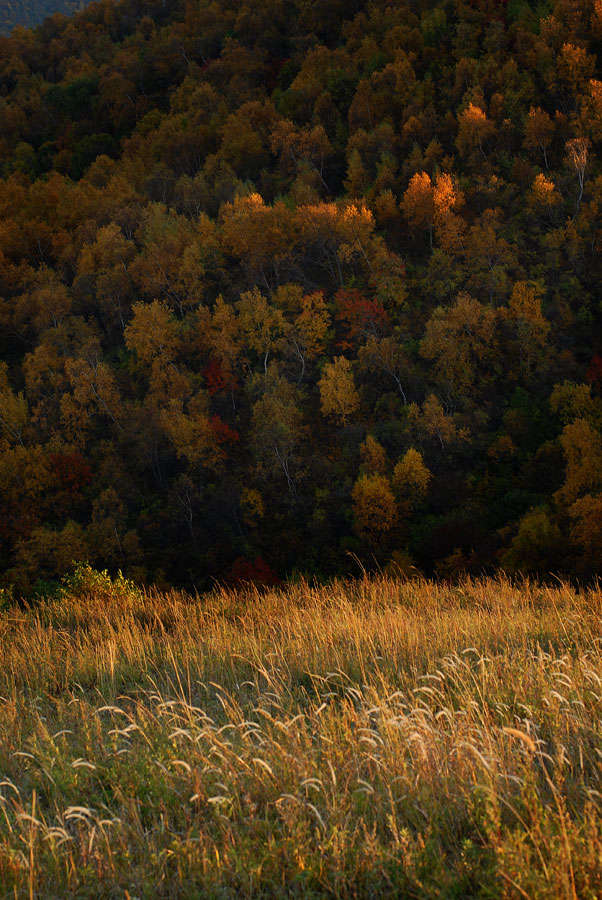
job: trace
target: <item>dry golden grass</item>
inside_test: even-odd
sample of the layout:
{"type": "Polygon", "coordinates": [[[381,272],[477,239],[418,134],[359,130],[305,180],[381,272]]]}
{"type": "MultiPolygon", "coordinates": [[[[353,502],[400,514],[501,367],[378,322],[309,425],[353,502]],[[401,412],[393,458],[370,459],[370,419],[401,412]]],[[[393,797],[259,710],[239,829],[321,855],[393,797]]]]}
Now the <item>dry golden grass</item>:
{"type": "Polygon", "coordinates": [[[82,567],[61,596],[27,610],[11,607],[0,615],[0,897],[214,898],[262,897],[450,897],[592,898],[602,896],[602,628],[602,593],[491,580],[468,581],[458,587],[380,578],[313,589],[303,584],[265,594],[216,592],[201,598],[141,591],[82,567]]]}

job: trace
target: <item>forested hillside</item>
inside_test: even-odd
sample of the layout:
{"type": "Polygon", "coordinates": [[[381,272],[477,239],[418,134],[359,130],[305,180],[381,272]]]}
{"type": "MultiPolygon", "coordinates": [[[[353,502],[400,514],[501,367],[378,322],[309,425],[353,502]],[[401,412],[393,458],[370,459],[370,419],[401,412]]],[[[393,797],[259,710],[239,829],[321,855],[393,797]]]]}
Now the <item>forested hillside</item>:
{"type": "Polygon", "coordinates": [[[7,34],[16,26],[32,27],[40,23],[47,17],[55,13],[69,15],[81,9],[85,4],[85,0],[0,0],[0,34],[7,34]]]}
{"type": "Polygon", "coordinates": [[[554,5],[478,0],[344,2],[340,0],[174,0],[98,0],[72,19],[54,16],[33,32],[22,30],[0,40],[0,531],[3,581],[20,593],[61,574],[80,558],[141,580],[201,587],[213,578],[272,582],[300,571],[324,578],[360,563],[453,576],[462,571],[563,572],[587,579],[602,566],[602,159],[602,1],[560,0],[554,5]]]}

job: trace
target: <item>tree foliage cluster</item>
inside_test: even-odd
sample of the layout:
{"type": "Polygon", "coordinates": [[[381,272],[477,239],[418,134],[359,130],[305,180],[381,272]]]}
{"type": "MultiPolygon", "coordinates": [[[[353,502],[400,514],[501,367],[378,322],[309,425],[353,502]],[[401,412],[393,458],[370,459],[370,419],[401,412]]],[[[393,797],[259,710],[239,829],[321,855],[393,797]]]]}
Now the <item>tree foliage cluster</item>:
{"type": "Polygon", "coordinates": [[[517,0],[451,0],[327,2],[320,0],[174,0],[98,0],[71,19],[56,14],[34,31],[19,29],[0,40],[0,536],[3,579],[26,592],[38,577],[53,579],[79,558],[144,579],[201,586],[214,577],[274,580],[300,571],[324,577],[349,569],[349,556],[400,571],[413,566],[444,576],[502,566],[513,572],[562,571],[587,578],[602,566],[602,158],[602,3],[598,0],[561,0],[537,7],[517,0]]]}

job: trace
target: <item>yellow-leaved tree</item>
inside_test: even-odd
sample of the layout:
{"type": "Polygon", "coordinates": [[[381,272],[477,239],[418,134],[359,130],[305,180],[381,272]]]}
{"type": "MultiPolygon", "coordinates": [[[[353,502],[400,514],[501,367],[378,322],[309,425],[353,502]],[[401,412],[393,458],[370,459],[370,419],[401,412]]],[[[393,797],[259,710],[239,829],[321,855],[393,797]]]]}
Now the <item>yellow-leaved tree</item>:
{"type": "Polygon", "coordinates": [[[208,396],[202,391],[198,391],[187,401],[173,398],[160,412],[161,426],[173,445],[179,457],[186,460],[193,467],[204,467],[215,470],[221,465],[227,455],[225,444],[232,444],[237,442],[239,438],[238,433],[232,429],[217,416],[210,413],[208,396]]]}
{"type": "Polygon", "coordinates": [[[315,360],[324,351],[330,320],[330,315],[322,290],[305,295],[301,286],[294,284],[287,284],[280,287],[275,293],[274,299],[284,310],[288,318],[281,343],[282,352],[299,367],[298,382],[303,381],[308,361],[315,360]]]}
{"type": "Polygon", "coordinates": [[[119,391],[113,371],[107,363],[92,357],[88,359],[68,359],[65,363],[65,370],[71,389],[63,394],[60,401],[62,426],[69,442],[80,449],[85,446],[91,429],[95,421],[109,422],[119,430],[122,426],[122,420],[124,416],[124,403],[119,391]]]}
{"type": "Polygon", "coordinates": [[[393,472],[393,486],[398,499],[399,510],[403,518],[407,518],[423,504],[427,498],[429,486],[432,476],[424,461],[421,453],[413,448],[409,448],[403,457],[396,465],[393,472]]]}
{"type": "Polygon", "coordinates": [[[271,484],[277,483],[277,478],[284,476],[288,490],[291,495],[295,495],[300,458],[300,448],[306,432],[299,402],[300,398],[298,390],[284,378],[279,376],[274,365],[268,372],[267,378],[263,380],[265,389],[253,406],[250,435],[250,444],[258,464],[258,474],[271,484]]]}
{"type": "Polygon", "coordinates": [[[368,435],[364,441],[360,446],[360,454],[363,472],[367,474],[374,474],[385,475],[387,468],[387,456],[384,448],[372,435],[368,435]]]}
{"type": "Polygon", "coordinates": [[[135,352],[149,378],[149,391],[147,399],[159,407],[164,407],[172,400],[187,396],[190,392],[189,378],[176,363],[181,341],[179,322],[164,300],[154,300],[150,303],[136,302],[132,307],[133,317],[124,330],[125,343],[128,349],[135,352]]]}
{"type": "Polygon", "coordinates": [[[392,489],[389,480],[383,475],[377,473],[360,476],[355,483],[352,494],[354,517],[354,528],[358,536],[363,541],[371,548],[377,547],[393,530],[397,524],[398,518],[397,507],[392,489]]]}
{"type": "Polygon", "coordinates": [[[321,410],[326,417],[343,426],[348,424],[352,416],[360,407],[360,398],[353,377],[350,361],[344,357],[336,357],[333,362],[326,365],[319,382],[319,387],[321,399],[321,410]]]}
{"type": "Polygon", "coordinates": [[[285,324],[281,310],[269,302],[257,287],[242,294],[236,305],[239,321],[245,340],[245,344],[259,356],[265,375],[267,375],[268,361],[270,354],[275,348],[284,331],[285,324]]]}
{"type": "Polygon", "coordinates": [[[566,465],[564,485],[553,495],[562,515],[568,515],[570,523],[569,533],[570,543],[577,554],[585,573],[597,572],[602,562],[602,436],[600,429],[602,422],[602,403],[599,397],[593,396],[589,386],[566,382],[555,387],[551,399],[551,407],[565,423],[560,439],[566,465]]]}
{"type": "Polygon", "coordinates": [[[554,123],[547,112],[538,107],[537,108],[531,107],[525,120],[524,129],[524,147],[531,150],[537,150],[541,152],[546,170],[548,169],[548,162],[547,151],[551,144],[554,135],[555,127],[554,123]]]}
{"type": "Polygon", "coordinates": [[[77,262],[78,287],[82,292],[95,294],[96,303],[106,326],[117,324],[123,329],[130,310],[132,291],[132,285],[128,271],[128,267],[135,253],[135,243],[125,238],[120,227],[115,223],[111,223],[97,230],[94,241],[86,244],[82,247],[77,262]]]}
{"type": "Polygon", "coordinates": [[[510,327],[515,343],[518,349],[519,365],[529,374],[533,363],[540,359],[543,353],[549,328],[549,323],[542,312],[541,299],[545,290],[539,282],[531,281],[517,281],[514,285],[509,301],[508,307],[501,310],[501,314],[510,327]]]}
{"type": "Polygon", "coordinates": [[[561,435],[560,439],[566,462],[566,475],[564,485],[556,492],[555,497],[561,504],[569,506],[586,493],[599,491],[602,487],[602,436],[586,419],[578,418],[565,426],[561,435]]]}
{"type": "Polygon", "coordinates": [[[408,413],[408,421],[419,440],[424,441],[436,438],[442,450],[446,450],[469,440],[470,435],[466,428],[458,428],[452,415],[446,413],[440,400],[436,395],[430,394],[424,401],[421,410],[416,403],[409,404],[408,413]]]}
{"type": "Polygon", "coordinates": [[[602,565],[602,493],[595,495],[587,494],[573,503],[569,510],[571,522],[570,538],[572,543],[591,571],[599,572],[602,565]]]}
{"type": "Polygon", "coordinates": [[[492,308],[484,305],[465,292],[461,292],[452,307],[437,307],[427,323],[425,333],[420,346],[421,355],[432,361],[435,376],[450,398],[470,395],[478,388],[483,389],[486,383],[484,363],[492,361],[494,354],[492,346],[494,335],[496,315],[492,308]]]}

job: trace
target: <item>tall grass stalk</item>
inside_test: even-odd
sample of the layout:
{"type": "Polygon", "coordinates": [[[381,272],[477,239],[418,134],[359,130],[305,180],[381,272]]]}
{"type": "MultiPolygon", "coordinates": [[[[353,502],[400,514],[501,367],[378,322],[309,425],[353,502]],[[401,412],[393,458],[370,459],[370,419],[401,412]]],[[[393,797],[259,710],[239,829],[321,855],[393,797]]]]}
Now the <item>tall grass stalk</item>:
{"type": "Polygon", "coordinates": [[[84,569],[60,596],[27,609],[12,607],[0,617],[0,898],[441,897],[592,898],[602,896],[602,629],[602,592],[495,580],[469,580],[458,586],[378,578],[314,588],[302,583],[269,593],[216,591],[200,598],[138,589],[84,569]]]}

